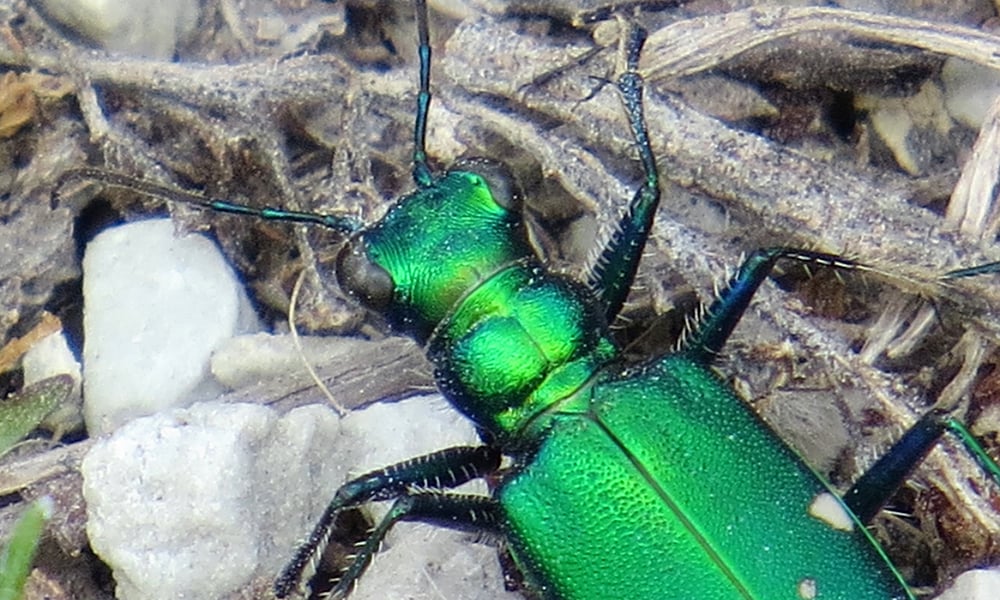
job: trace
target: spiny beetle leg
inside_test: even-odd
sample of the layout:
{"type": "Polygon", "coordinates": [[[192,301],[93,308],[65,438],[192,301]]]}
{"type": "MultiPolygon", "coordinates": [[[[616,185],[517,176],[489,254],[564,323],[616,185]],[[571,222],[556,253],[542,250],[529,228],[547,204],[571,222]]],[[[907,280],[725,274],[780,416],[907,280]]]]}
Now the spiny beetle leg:
{"type": "MultiPolygon", "coordinates": [[[[920,463],[945,432],[949,432],[958,439],[983,470],[1000,486],[1000,467],[963,423],[948,414],[945,410],[935,409],[925,415],[904,434],[889,451],[865,472],[844,496],[844,503],[864,522],[870,521],[916,465],[920,463]]],[[[956,279],[996,273],[1000,273],[1000,262],[992,262],[971,267],[953,270],[942,275],[941,279],[956,279]]]]}
{"type": "Polygon", "coordinates": [[[718,297],[697,320],[689,333],[685,336],[682,351],[699,362],[710,363],[720,351],[744,313],[758,288],[769,275],[779,260],[788,259],[806,263],[819,264],[843,269],[864,270],[869,268],[862,264],[831,254],[784,247],[774,247],[757,250],[744,260],[735,274],[720,292],[718,297]]]}
{"type": "Polygon", "coordinates": [[[502,519],[502,509],[494,499],[485,496],[462,494],[451,494],[429,491],[406,494],[398,498],[391,508],[360,547],[351,564],[331,591],[331,597],[339,597],[347,593],[368,566],[379,548],[384,537],[395,523],[402,520],[418,521],[444,527],[499,536],[502,519]]]}
{"type": "Polygon", "coordinates": [[[643,185],[636,191],[625,213],[617,224],[586,278],[587,284],[604,307],[607,322],[612,323],[619,312],[632,286],[660,199],[659,180],[656,164],[644,118],[642,101],[643,81],[638,72],[639,55],[646,38],[646,31],[634,26],[630,33],[627,50],[627,70],[619,78],[618,85],[632,132],[636,142],[645,174],[643,185]]]}
{"type": "Polygon", "coordinates": [[[887,453],[866,471],[843,497],[844,502],[863,523],[870,522],[895,491],[906,479],[911,471],[919,464],[939,440],[944,433],[949,431],[957,437],[984,470],[1000,485],[1000,468],[986,452],[982,445],[968,430],[965,425],[942,410],[933,410],[925,415],[900,438],[887,453]]]}
{"type": "Polygon", "coordinates": [[[982,275],[987,274],[1000,273],[1000,262],[992,262],[967,268],[957,269],[946,273],[941,277],[944,279],[954,279],[982,275]]]}
{"type": "MultiPolygon", "coordinates": [[[[945,433],[950,432],[957,437],[984,470],[1000,485],[1000,467],[987,453],[982,445],[968,430],[965,425],[942,410],[934,410],[925,415],[898,440],[886,454],[864,473],[843,498],[845,504],[863,522],[869,522],[945,433]]],[[[834,255],[783,247],[757,250],[744,260],[736,273],[686,337],[683,351],[701,362],[709,362],[719,352],[745,311],[755,292],[780,259],[789,259],[801,262],[821,264],[843,269],[864,270],[868,267],[860,263],[834,255]]],[[[1000,272],[1000,262],[945,273],[944,278],[957,278],[1000,272]]]]}
{"type": "MultiPolygon", "coordinates": [[[[444,489],[454,487],[498,470],[501,459],[500,452],[491,446],[462,446],[449,448],[401,462],[360,476],[346,483],[339,488],[306,542],[298,548],[293,558],[273,584],[277,598],[287,597],[303,579],[303,574],[326,549],[334,519],[339,511],[368,502],[411,497],[413,489],[422,488],[444,489]]],[[[355,578],[359,575],[365,565],[361,564],[355,578]]],[[[387,528],[392,524],[383,522],[387,528]]],[[[378,529],[371,536],[377,535],[378,529]]]]}

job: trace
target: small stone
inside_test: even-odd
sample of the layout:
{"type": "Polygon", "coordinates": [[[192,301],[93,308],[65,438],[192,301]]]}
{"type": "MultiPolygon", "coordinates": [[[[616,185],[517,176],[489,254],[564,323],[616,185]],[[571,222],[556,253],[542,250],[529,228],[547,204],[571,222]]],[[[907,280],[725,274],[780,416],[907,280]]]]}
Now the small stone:
{"type": "MultiPolygon", "coordinates": [[[[336,490],[347,478],[446,447],[480,443],[472,424],[437,395],[388,404],[377,404],[338,420],[334,412],[322,404],[301,407],[280,418],[274,410],[258,405],[209,402],[132,421],[97,443],[82,463],[88,514],[88,533],[93,549],[112,569],[119,599],[221,598],[244,591],[262,579],[273,581],[311,529],[336,490]]],[[[515,600],[521,596],[506,591],[495,547],[475,543],[475,535],[421,524],[400,523],[390,531],[382,550],[350,597],[355,600],[394,598],[461,598],[469,600],[515,600]]],[[[485,484],[481,480],[461,487],[460,492],[486,494],[485,484]]],[[[378,503],[379,519],[389,503],[378,503]]]]}
{"type": "Polygon", "coordinates": [[[197,25],[200,9],[199,0],[39,0],[47,14],[94,44],[107,50],[139,57],[170,59],[174,56],[177,44],[192,33],[197,25]]]}
{"type": "Polygon", "coordinates": [[[87,532],[94,551],[113,569],[118,599],[220,598],[238,592],[256,576],[274,576],[290,555],[290,550],[311,526],[309,517],[317,512],[346,473],[328,453],[338,435],[339,423],[334,412],[320,405],[299,408],[280,418],[274,410],[259,405],[210,402],[134,420],[95,444],[81,465],[88,516],[87,532]]]}
{"type": "Polygon", "coordinates": [[[133,223],[104,231],[89,243],[83,260],[84,326],[84,416],[91,436],[107,433],[130,419],[216,397],[222,388],[209,374],[209,360],[213,351],[231,336],[260,329],[257,319],[238,279],[213,242],[201,235],[176,236],[171,220],[150,220],[133,223]]]}
{"type": "Polygon", "coordinates": [[[69,398],[43,421],[42,426],[47,429],[56,433],[54,437],[58,439],[62,433],[74,430],[83,425],[81,390],[81,365],[70,349],[64,332],[59,331],[44,338],[37,343],[25,354],[22,364],[24,372],[25,385],[29,385],[56,375],[67,374],[73,378],[74,386],[69,398]]]}
{"type": "Polygon", "coordinates": [[[992,68],[967,62],[956,58],[948,58],[942,68],[941,77],[945,92],[945,103],[950,115],[961,123],[975,130],[980,129],[990,108],[1000,95],[1000,73],[992,68]]]}
{"type": "Polygon", "coordinates": [[[994,600],[1000,591],[1000,569],[974,570],[966,572],[956,578],[952,586],[940,595],[936,600],[994,600]]]}

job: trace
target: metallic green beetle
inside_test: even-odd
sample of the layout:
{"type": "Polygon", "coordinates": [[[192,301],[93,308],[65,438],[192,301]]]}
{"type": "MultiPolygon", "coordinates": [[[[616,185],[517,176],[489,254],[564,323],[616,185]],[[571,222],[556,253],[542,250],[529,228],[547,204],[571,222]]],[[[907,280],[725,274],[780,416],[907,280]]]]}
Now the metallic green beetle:
{"type": "Polygon", "coordinates": [[[780,247],[753,252],[691,329],[680,349],[636,367],[625,366],[608,330],[630,289],[660,198],[658,175],[642,114],[642,82],[636,67],[645,33],[635,28],[628,43],[628,68],[617,82],[646,176],[585,284],[548,271],[528,240],[520,212],[521,194],[503,167],[484,159],[466,161],[438,176],[427,165],[424,142],[429,101],[430,49],[425,1],[416,0],[421,65],[413,171],[418,190],[398,201],[378,223],[362,228],[347,218],[256,209],[220,202],[204,202],[213,209],[327,226],[352,235],[337,260],[340,286],[426,348],[440,389],[482,431],[483,446],[450,448],[358,477],[340,488],[315,529],[274,584],[277,596],[286,597],[298,587],[306,569],[325,547],[334,517],[343,509],[378,500],[395,500],[332,592],[344,595],[370,562],[386,532],[399,520],[417,520],[493,533],[503,540],[529,594],[546,599],[808,599],[882,600],[914,597],[864,525],[946,430],[955,433],[994,479],[1000,480],[1000,470],[960,423],[934,411],[923,418],[842,498],[758,418],[710,368],[757,289],[781,258],[859,269],[862,265],[830,255],[780,247]],[[511,458],[491,496],[461,495],[445,491],[469,480],[498,473],[503,455],[511,458]]]}

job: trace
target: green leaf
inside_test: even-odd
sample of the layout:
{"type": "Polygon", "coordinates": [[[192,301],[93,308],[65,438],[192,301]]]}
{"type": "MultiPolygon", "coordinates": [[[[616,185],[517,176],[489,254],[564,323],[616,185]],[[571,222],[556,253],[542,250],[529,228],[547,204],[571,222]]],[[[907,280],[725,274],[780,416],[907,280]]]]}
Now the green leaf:
{"type": "Polygon", "coordinates": [[[26,387],[0,403],[0,457],[38,426],[44,418],[67,399],[73,388],[73,380],[71,376],[63,374],[45,379],[26,387]]]}
{"type": "Polygon", "coordinates": [[[50,518],[53,511],[53,503],[51,497],[45,496],[30,505],[16,524],[11,538],[0,554],[0,600],[20,600],[23,595],[23,589],[31,568],[32,562],[46,521],[50,518]]]}

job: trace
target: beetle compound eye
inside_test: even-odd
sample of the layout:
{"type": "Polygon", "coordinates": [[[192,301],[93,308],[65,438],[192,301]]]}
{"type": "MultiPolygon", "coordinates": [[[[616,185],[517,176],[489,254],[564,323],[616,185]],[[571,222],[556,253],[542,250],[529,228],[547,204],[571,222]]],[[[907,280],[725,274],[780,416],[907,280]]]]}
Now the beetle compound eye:
{"type": "Polygon", "coordinates": [[[371,261],[367,254],[363,238],[355,237],[348,241],[338,254],[336,266],[337,279],[341,289],[353,297],[366,308],[375,311],[385,310],[391,303],[395,286],[391,277],[385,269],[371,261]]]}
{"type": "Polygon", "coordinates": [[[488,186],[496,203],[503,208],[512,212],[519,212],[522,206],[523,194],[519,183],[506,164],[492,159],[479,157],[459,160],[450,171],[468,171],[476,174],[483,178],[488,186]]]}

